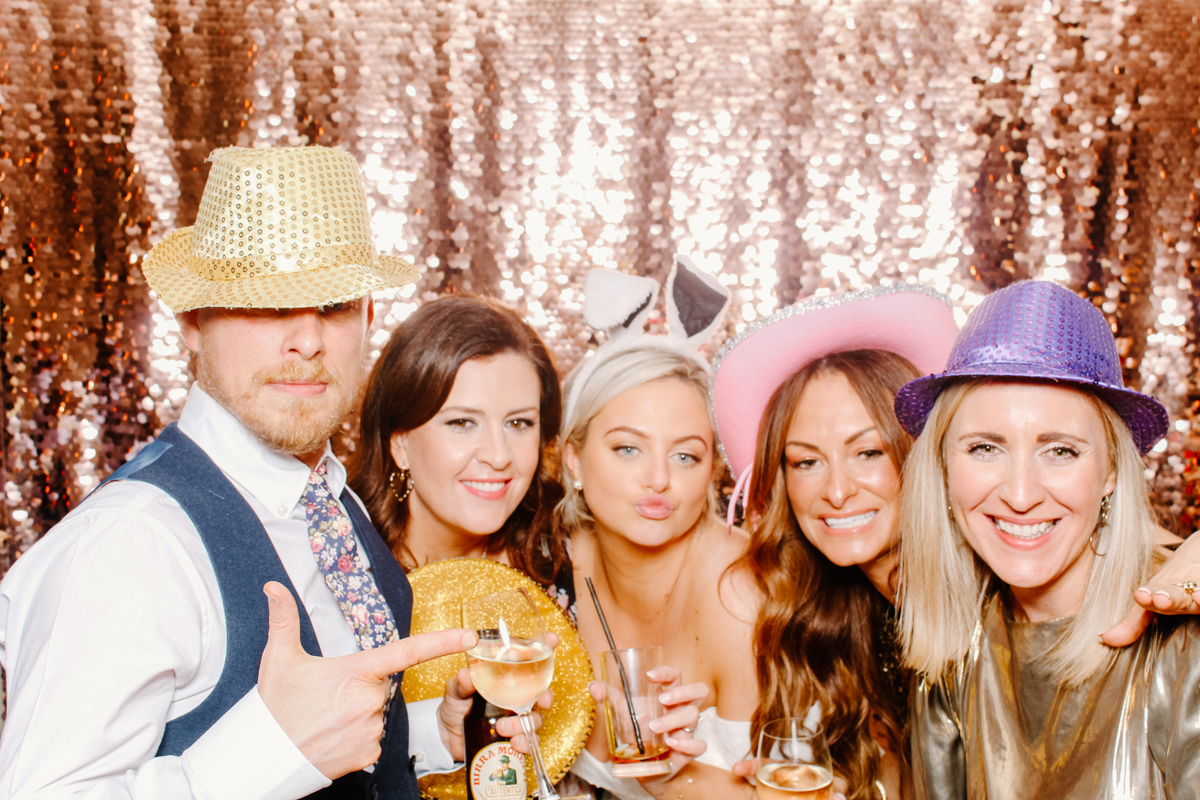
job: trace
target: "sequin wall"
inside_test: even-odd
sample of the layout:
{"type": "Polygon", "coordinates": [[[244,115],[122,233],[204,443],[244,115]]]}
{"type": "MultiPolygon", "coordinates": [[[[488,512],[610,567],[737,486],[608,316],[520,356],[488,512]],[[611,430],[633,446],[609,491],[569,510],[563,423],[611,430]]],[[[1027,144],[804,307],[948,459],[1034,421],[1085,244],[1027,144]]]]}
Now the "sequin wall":
{"type": "Polygon", "coordinates": [[[147,289],[137,263],[164,232],[194,219],[211,149],[227,145],[342,144],[365,168],[380,242],[415,259],[425,276],[416,289],[384,299],[376,345],[418,302],[450,289],[492,293],[521,305],[568,365],[596,340],[579,320],[583,272],[602,265],[662,277],[674,251],[688,252],[736,289],[734,328],[805,295],[897,280],[923,280],[948,290],[965,314],[988,291],[1027,276],[1059,281],[1092,297],[1113,320],[1131,383],[1164,399],[1177,423],[1149,460],[1159,500],[1181,531],[1196,525],[1197,382],[1194,369],[1200,177],[1200,25],[1196,2],[892,0],[436,0],[325,2],[274,0],[0,0],[0,210],[4,511],[0,570],[176,414],[186,392],[185,358],[174,324],[147,289]]]}

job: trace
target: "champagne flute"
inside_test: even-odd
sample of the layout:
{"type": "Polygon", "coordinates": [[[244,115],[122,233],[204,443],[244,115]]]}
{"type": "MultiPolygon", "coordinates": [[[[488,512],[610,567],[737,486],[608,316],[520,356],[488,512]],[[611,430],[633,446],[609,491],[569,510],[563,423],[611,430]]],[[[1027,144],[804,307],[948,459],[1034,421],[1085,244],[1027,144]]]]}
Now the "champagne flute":
{"type": "Polygon", "coordinates": [[[826,800],[830,797],[833,776],[831,757],[820,725],[814,730],[806,728],[802,718],[784,718],[768,721],[759,736],[757,768],[757,796],[763,800],[826,800]]]}
{"type": "Polygon", "coordinates": [[[529,743],[537,784],[537,796],[542,800],[561,800],[546,775],[531,715],[532,707],[551,685],[554,668],[553,650],[546,641],[545,629],[533,602],[523,588],[499,593],[463,602],[463,627],[479,632],[479,643],[466,653],[472,680],[478,693],[495,706],[517,713],[529,743]]]}

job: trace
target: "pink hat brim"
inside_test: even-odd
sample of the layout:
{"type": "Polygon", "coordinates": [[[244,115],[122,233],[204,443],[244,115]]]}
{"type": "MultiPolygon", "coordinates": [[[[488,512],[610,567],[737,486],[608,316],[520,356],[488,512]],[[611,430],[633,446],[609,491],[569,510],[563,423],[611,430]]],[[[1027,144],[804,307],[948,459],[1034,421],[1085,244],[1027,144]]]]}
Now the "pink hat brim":
{"type": "Polygon", "coordinates": [[[903,356],[926,375],[943,372],[958,331],[951,306],[942,294],[921,284],[899,284],[847,294],[809,298],[758,322],[725,344],[715,361],[712,396],[718,437],[724,454],[734,474],[740,476],[753,464],[760,422],[773,393],[791,375],[813,361],[833,353],[863,349],[879,349],[903,356]]]}

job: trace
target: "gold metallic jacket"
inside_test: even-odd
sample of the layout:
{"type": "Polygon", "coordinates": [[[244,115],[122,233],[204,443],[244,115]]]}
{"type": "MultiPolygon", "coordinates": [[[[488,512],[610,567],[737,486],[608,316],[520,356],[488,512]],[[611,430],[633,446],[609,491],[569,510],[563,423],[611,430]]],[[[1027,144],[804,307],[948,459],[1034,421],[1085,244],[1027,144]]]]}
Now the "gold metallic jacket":
{"type": "Polygon", "coordinates": [[[1131,800],[1200,798],[1200,618],[1158,619],[1137,643],[1120,651],[1109,669],[1079,687],[1059,687],[1032,656],[1045,651],[1069,619],[1020,624],[1007,619],[996,601],[985,614],[969,654],[955,675],[939,683],[920,682],[911,698],[913,766],[916,797],[943,800],[1131,800]]]}

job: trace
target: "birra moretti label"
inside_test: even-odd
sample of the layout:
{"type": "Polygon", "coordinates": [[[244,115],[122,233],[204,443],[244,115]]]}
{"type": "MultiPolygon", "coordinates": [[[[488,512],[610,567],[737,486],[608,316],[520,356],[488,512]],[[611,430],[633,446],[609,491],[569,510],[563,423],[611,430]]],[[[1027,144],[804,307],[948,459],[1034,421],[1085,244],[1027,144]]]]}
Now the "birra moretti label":
{"type": "Polygon", "coordinates": [[[523,800],[527,797],[525,758],[507,741],[496,741],[479,750],[470,764],[468,778],[473,796],[481,800],[523,800]]]}

